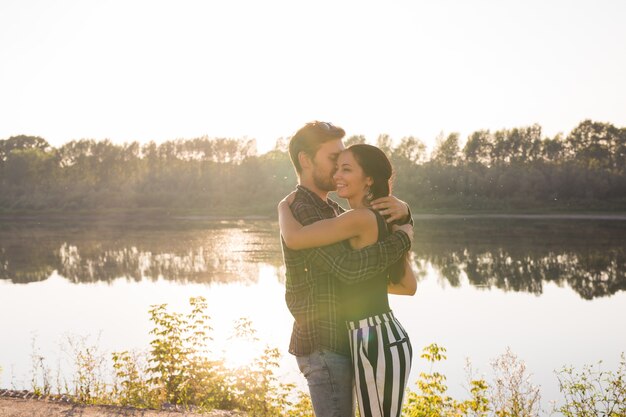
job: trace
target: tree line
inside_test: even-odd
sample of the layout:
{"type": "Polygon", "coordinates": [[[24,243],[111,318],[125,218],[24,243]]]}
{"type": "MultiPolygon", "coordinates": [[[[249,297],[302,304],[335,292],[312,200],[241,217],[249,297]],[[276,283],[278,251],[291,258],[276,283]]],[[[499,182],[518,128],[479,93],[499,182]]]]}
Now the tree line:
{"type": "MultiPolygon", "coordinates": [[[[274,214],[276,202],[293,189],[296,179],[287,151],[288,138],[278,138],[273,150],[258,155],[255,140],[205,137],[171,140],[158,144],[154,142],[114,144],[109,140],[80,139],[68,142],[56,148],[40,137],[22,135],[0,140],[0,209],[6,212],[62,210],[156,209],[199,212],[209,214],[274,214]]],[[[419,138],[408,136],[396,142],[388,135],[381,133],[374,143],[389,155],[395,170],[394,194],[406,201],[417,211],[525,210],[529,209],[582,210],[622,210],[626,208],[626,128],[603,122],[584,120],[566,135],[544,136],[539,125],[493,131],[481,130],[471,133],[462,144],[459,134],[440,135],[431,153],[419,138]]],[[[354,135],[345,140],[346,145],[368,142],[363,135],[354,135]]]]}

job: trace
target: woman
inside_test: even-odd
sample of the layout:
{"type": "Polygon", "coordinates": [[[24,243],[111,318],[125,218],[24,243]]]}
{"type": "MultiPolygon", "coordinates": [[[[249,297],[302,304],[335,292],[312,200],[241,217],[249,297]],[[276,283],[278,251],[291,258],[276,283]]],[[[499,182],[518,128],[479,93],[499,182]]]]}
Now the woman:
{"type": "MultiPolygon", "coordinates": [[[[416,289],[416,280],[410,265],[408,257],[404,257],[380,276],[356,285],[340,284],[343,312],[347,322],[360,416],[400,416],[403,397],[411,365],[412,349],[408,336],[389,308],[387,293],[413,295],[416,289]]],[[[289,207],[293,196],[289,196],[279,203],[279,221],[281,233],[287,246],[293,249],[304,249],[322,246],[346,240],[352,248],[357,249],[373,244],[385,238],[396,226],[390,232],[384,218],[368,204],[373,200],[390,194],[391,165],[387,157],[379,148],[365,144],[357,144],[350,147],[341,153],[338,159],[338,169],[334,176],[339,196],[348,200],[351,209],[335,218],[319,221],[304,227],[294,218],[289,207]]]]}

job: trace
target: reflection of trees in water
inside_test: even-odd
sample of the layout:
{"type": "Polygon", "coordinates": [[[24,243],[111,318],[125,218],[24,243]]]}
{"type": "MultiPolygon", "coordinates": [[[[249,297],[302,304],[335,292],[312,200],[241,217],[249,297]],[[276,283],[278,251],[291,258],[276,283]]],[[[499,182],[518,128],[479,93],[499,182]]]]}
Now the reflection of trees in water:
{"type": "Polygon", "coordinates": [[[452,252],[445,255],[434,256],[427,254],[417,254],[418,258],[424,256],[452,286],[460,285],[461,274],[465,273],[470,284],[483,288],[498,288],[507,291],[527,292],[539,295],[543,290],[543,282],[553,282],[561,286],[567,284],[585,299],[610,295],[622,290],[626,290],[626,264],[623,251],[618,249],[607,252],[596,252],[584,254],[566,253],[550,253],[542,255],[529,255],[517,257],[501,249],[490,252],[475,253],[470,249],[460,252],[452,252]]]}
{"type": "Polygon", "coordinates": [[[414,249],[416,256],[430,263],[452,286],[459,286],[464,273],[471,285],[481,288],[496,288],[508,291],[527,292],[538,295],[542,293],[544,282],[553,282],[560,286],[567,285],[585,299],[607,296],[626,289],[626,250],[622,243],[626,235],[624,225],[579,225],[566,227],[553,224],[535,225],[535,232],[517,224],[501,224],[497,227],[462,227],[457,223],[455,227],[445,224],[420,225],[420,238],[414,249]]]}
{"type": "Polygon", "coordinates": [[[257,264],[245,260],[241,257],[232,258],[232,254],[221,253],[208,250],[203,247],[193,248],[184,253],[153,253],[149,251],[142,251],[135,247],[125,248],[117,250],[109,250],[87,257],[82,256],[78,247],[64,243],[59,251],[60,265],[59,274],[76,283],[103,281],[109,281],[116,278],[124,278],[135,281],[146,279],[156,280],[161,277],[165,279],[181,282],[207,282],[254,279],[258,274],[257,264]]]}
{"type": "Polygon", "coordinates": [[[29,250],[25,251],[23,246],[0,238],[0,279],[6,279],[18,283],[24,283],[44,281],[51,275],[54,270],[54,261],[55,257],[51,246],[45,242],[38,242],[30,236],[28,234],[25,239],[28,244],[29,250]]]}
{"type": "MultiPolygon", "coordinates": [[[[3,235],[0,241],[0,278],[22,283],[46,280],[53,271],[75,283],[110,281],[120,278],[137,281],[162,279],[183,282],[220,282],[254,280],[258,277],[260,262],[283,267],[276,222],[232,222],[212,224],[210,228],[191,227],[187,230],[154,230],[84,229],[59,231],[22,229],[3,235]]],[[[563,228],[526,223],[489,226],[484,224],[460,224],[452,222],[420,222],[416,225],[415,262],[418,273],[425,274],[429,265],[433,266],[441,276],[453,286],[459,286],[464,274],[473,286],[542,294],[544,282],[568,285],[585,299],[610,295],[626,288],[626,250],[622,245],[624,231],[614,227],[563,228]]]]}
{"type": "Polygon", "coordinates": [[[565,264],[570,267],[566,272],[567,282],[585,299],[591,299],[595,297],[610,295],[622,290],[626,290],[626,255],[623,248],[618,250],[612,251],[608,253],[602,252],[595,252],[586,254],[586,256],[577,256],[575,265],[565,264]]]}
{"type": "MultiPolygon", "coordinates": [[[[46,280],[54,270],[60,275],[75,283],[110,281],[120,278],[136,281],[162,279],[183,282],[219,282],[257,280],[260,262],[278,264],[281,260],[277,242],[272,245],[268,238],[269,232],[263,227],[247,227],[237,224],[208,230],[178,231],[108,231],[103,234],[92,231],[82,231],[71,239],[64,232],[62,238],[37,240],[27,239],[17,236],[7,245],[0,243],[0,279],[9,279],[18,284],[46,280]]],[[[273,229],[270,234],[275,238],[273,229]]]]}

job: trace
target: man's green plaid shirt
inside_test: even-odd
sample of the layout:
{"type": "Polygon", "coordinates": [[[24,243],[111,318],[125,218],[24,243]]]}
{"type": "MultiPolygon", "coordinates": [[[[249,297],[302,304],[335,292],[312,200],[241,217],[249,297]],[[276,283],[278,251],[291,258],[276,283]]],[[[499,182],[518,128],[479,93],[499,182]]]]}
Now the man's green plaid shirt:
{"type": "MultiPolygon", "coordinates": [[[[286,269],[286,303],[295,320],[291,337],[289,352],[297,356],[307,355],[316,350],[325,349],[339,353],[349,355],[347,329],[341,313],[341,301],[338,297],[337,282],[355,284],[374,277],[396,261],[410,248],[410,240],[406,233],[398,231],[393,233],[385,240],[360,250],[352,250],[347,241],[318,248],[302,250],[292,250],[287,247],[281,237],[283,256],[286,269]]],[[[323,219],[331,218],[344,211],[338,204],[331,200],[323,201],[319,196],[302,186],[298,186],[296,195],[291,207],[292,213],[301,224],[307,225],[323,219]]]]}

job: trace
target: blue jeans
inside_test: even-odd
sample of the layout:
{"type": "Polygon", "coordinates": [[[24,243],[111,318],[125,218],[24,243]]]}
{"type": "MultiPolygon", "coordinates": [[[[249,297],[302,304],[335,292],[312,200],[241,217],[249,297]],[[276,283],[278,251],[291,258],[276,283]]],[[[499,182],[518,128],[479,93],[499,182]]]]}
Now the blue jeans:
{"type": "Polygon", "coordinates": [[[352,365],[350,357],[326,350],[318,350],[308,355],[296,357],[299,368],[307,380],[314,411],[316,417],[355,417],[355,402],[353,386],[353,376],[352,365]]]}

